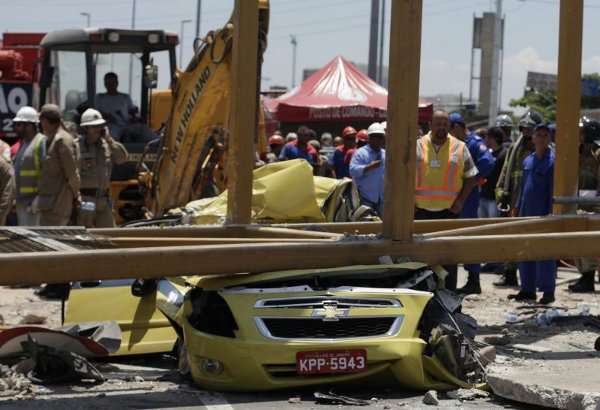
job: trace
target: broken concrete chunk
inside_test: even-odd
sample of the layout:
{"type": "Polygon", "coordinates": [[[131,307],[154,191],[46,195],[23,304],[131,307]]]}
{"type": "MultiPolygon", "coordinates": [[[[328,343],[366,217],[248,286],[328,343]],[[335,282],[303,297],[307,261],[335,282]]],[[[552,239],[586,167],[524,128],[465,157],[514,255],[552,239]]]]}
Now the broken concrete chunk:
{"type": "Polygon", "coordinates": [[[437,396],[437,392],[434,390],[429,390],[424,396],[422,402],[427,405],[439,405],[439,400],[437,396]]]}
{"type": "Polygon", "coordinates": [[[487,366],[489,364],[494,362],[496,358],[496,350],[494,346],[487,346],[480,349],[479,350],[479,357],[481,362],[483,366],[487,366]]]}
{"type": "Polygon", "coordinates": [[[487,336],[483,338],[484,342],[491,345],[498,346],[504,346],[509,344],[512,342],[512,338],[508,335],[505,334],[501,336],[494,335],[492,336],[487,336]]]}
{"type": "Polygon", "coordinates": [[[452,399],[463,401],[469,401],[474,400],[478,398],[485,398],[489,397],[489,393],[478,389],[460,389],[447,392],[447,396],[452,399]]]}
{"type": "Polygon", "coordinates": [[[515,344],[511,347],[513,347],[520,350],[538,353],[547,353],[552,351],[551,349],[541,346],[531,345],[519,344],[515,344]]]}
{"type": "Polygon", "coordinates": [[[41,316],[33,314],[27,314],[20,322],[20,324],[42,324],[46,322],[46,317],[41,316]]]}

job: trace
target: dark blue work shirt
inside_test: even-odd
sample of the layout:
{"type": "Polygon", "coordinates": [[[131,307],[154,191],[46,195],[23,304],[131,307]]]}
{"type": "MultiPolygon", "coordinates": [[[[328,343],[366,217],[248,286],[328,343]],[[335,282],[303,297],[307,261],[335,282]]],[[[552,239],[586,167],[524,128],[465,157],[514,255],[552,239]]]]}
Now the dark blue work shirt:
{"type": "Polygon", "coordinates": [[[282,161],[297,159],[299,158],[307,161],[314,167],[316,163],[316,152],[313,147],[309,145],[304,149],[299,148],[296,140],[285,145],[282,149],[280,153],[279,160],[282,161]]]}
{"type": "Polygon", "coordinates": [[[521,187],[516,207],[519,211],[519,216],[542,216],[550,214],[552,210],[553,186],[553,179],[555,156],[554,151],[548,148],[545,154],[541,159],[536,156],[535,152],[526,157],[523,162],[523,173],[521,187]]]}
{"type": "MultiPolygon", "coordinates": [[[[465,143],[478,170],[479,171],[478,178],[486,178],[493,172],[496,160],[492,153],[485,144],[482,138],[478,135],[474,133],[471,133],[466,136],[465,143]]],[[[480,198],[480,191],[478,186],[471,191],[465,202],[461,215],[462,218],[477,218],[480,198]]]]}
{"type": "Polygon", "coordinates": [[[339,179],[347,177],[350,178],[349,165],[349,161],[347,164],[345,160],[347,152],[350,148],[346,149],[342,144],[336,148],[330,161],[329,162],[330,166],[332,166],[335,172],[336,178],[339,179]]]}

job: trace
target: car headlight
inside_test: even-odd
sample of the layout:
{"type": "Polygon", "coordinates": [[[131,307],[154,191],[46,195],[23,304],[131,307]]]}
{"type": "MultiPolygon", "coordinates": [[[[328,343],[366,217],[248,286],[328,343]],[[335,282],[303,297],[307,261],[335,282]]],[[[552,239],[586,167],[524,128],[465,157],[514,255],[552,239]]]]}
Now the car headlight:
{"type": "Polygon", "coordinates": [[[203,372],[211,375],[216,376],[220,375],[223,371],[224,367],[223,363],[217,360],[208,358],[202,358],[200,361],[200,366],[203,372]]]}

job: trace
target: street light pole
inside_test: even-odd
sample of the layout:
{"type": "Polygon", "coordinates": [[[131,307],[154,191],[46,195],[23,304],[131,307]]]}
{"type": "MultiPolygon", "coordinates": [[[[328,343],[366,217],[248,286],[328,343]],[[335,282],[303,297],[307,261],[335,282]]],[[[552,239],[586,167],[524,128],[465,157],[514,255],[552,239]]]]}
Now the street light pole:
{"type": "Polygon", "coordinates": [[[295,87],[296,83],[296,65],[297,45],[297,39],[295,35],[290,35],[291,43],[293,48],[292,61],[292,88],[295,87]]]}
{"type": "Polygon", "coordinates": [[[81,12],[80,15],[84,17],[86,17],[86,27],[88,27],[88,29],[91,25],[91,14],[87,12],[81,12]]]}
{"type": "Polygon", "coordinates": [[[382,0],[380,6],[381,8],[380,21],[379,46],[378,65],[377,76],[377,82],[383,86],[383,62],[385,30],[385,15],[386,1],[382,0]]]}
{"type": "Polygon", "coordinates": [[[197,0],[196,17],[195,37],[197,40],[200,36],[200,32],[201,16],[201,12],[202,0],[197,0]]]}
{"type": "Polygon", "coordinates": [[[179,66],[182,67],[183,63],[183,56],[184,36],[184,30],[185,24],[192,22],[192,20],[190,19],[185,19],[180,21],[180,41],[179,48],[180,46],[179,53],[179,66]]]}
{"type": "MultiPolygon", "coordinates": [[[[128,87],[130,96],[132,93],[133,71],[133,54],[130,54],[129,69],[129,85],[128,87]]],[[[131,29],[135,29],[136,9],[136,0],[133,0],[132,8],[131,25],[131,29]]]]}
{"type": "Polygon", "coordinates": [[[502,0],[496,0],[496,9],[494,23],[493,48],[492,61],[490,94],[488,118],[488,124],[491,128],[495,123],[495,120],[498,114],[499,100],[499,94],[500,50],[502,46],[502,0]]]}

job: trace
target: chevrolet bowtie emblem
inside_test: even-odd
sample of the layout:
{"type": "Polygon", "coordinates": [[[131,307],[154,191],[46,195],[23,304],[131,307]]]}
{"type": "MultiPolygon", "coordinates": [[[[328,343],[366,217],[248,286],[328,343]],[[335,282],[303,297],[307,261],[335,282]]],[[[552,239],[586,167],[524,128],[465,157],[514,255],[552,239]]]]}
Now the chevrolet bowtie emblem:
{"type": "Polygon", "coordinates": [[[339,321],[339,319],[348,316],[349,309],[338,308],[337,303],[335,304],[324,304],[322,308],[316,308],[313,310],[312,317],[320,318],[324,321],[339,321]]]}

